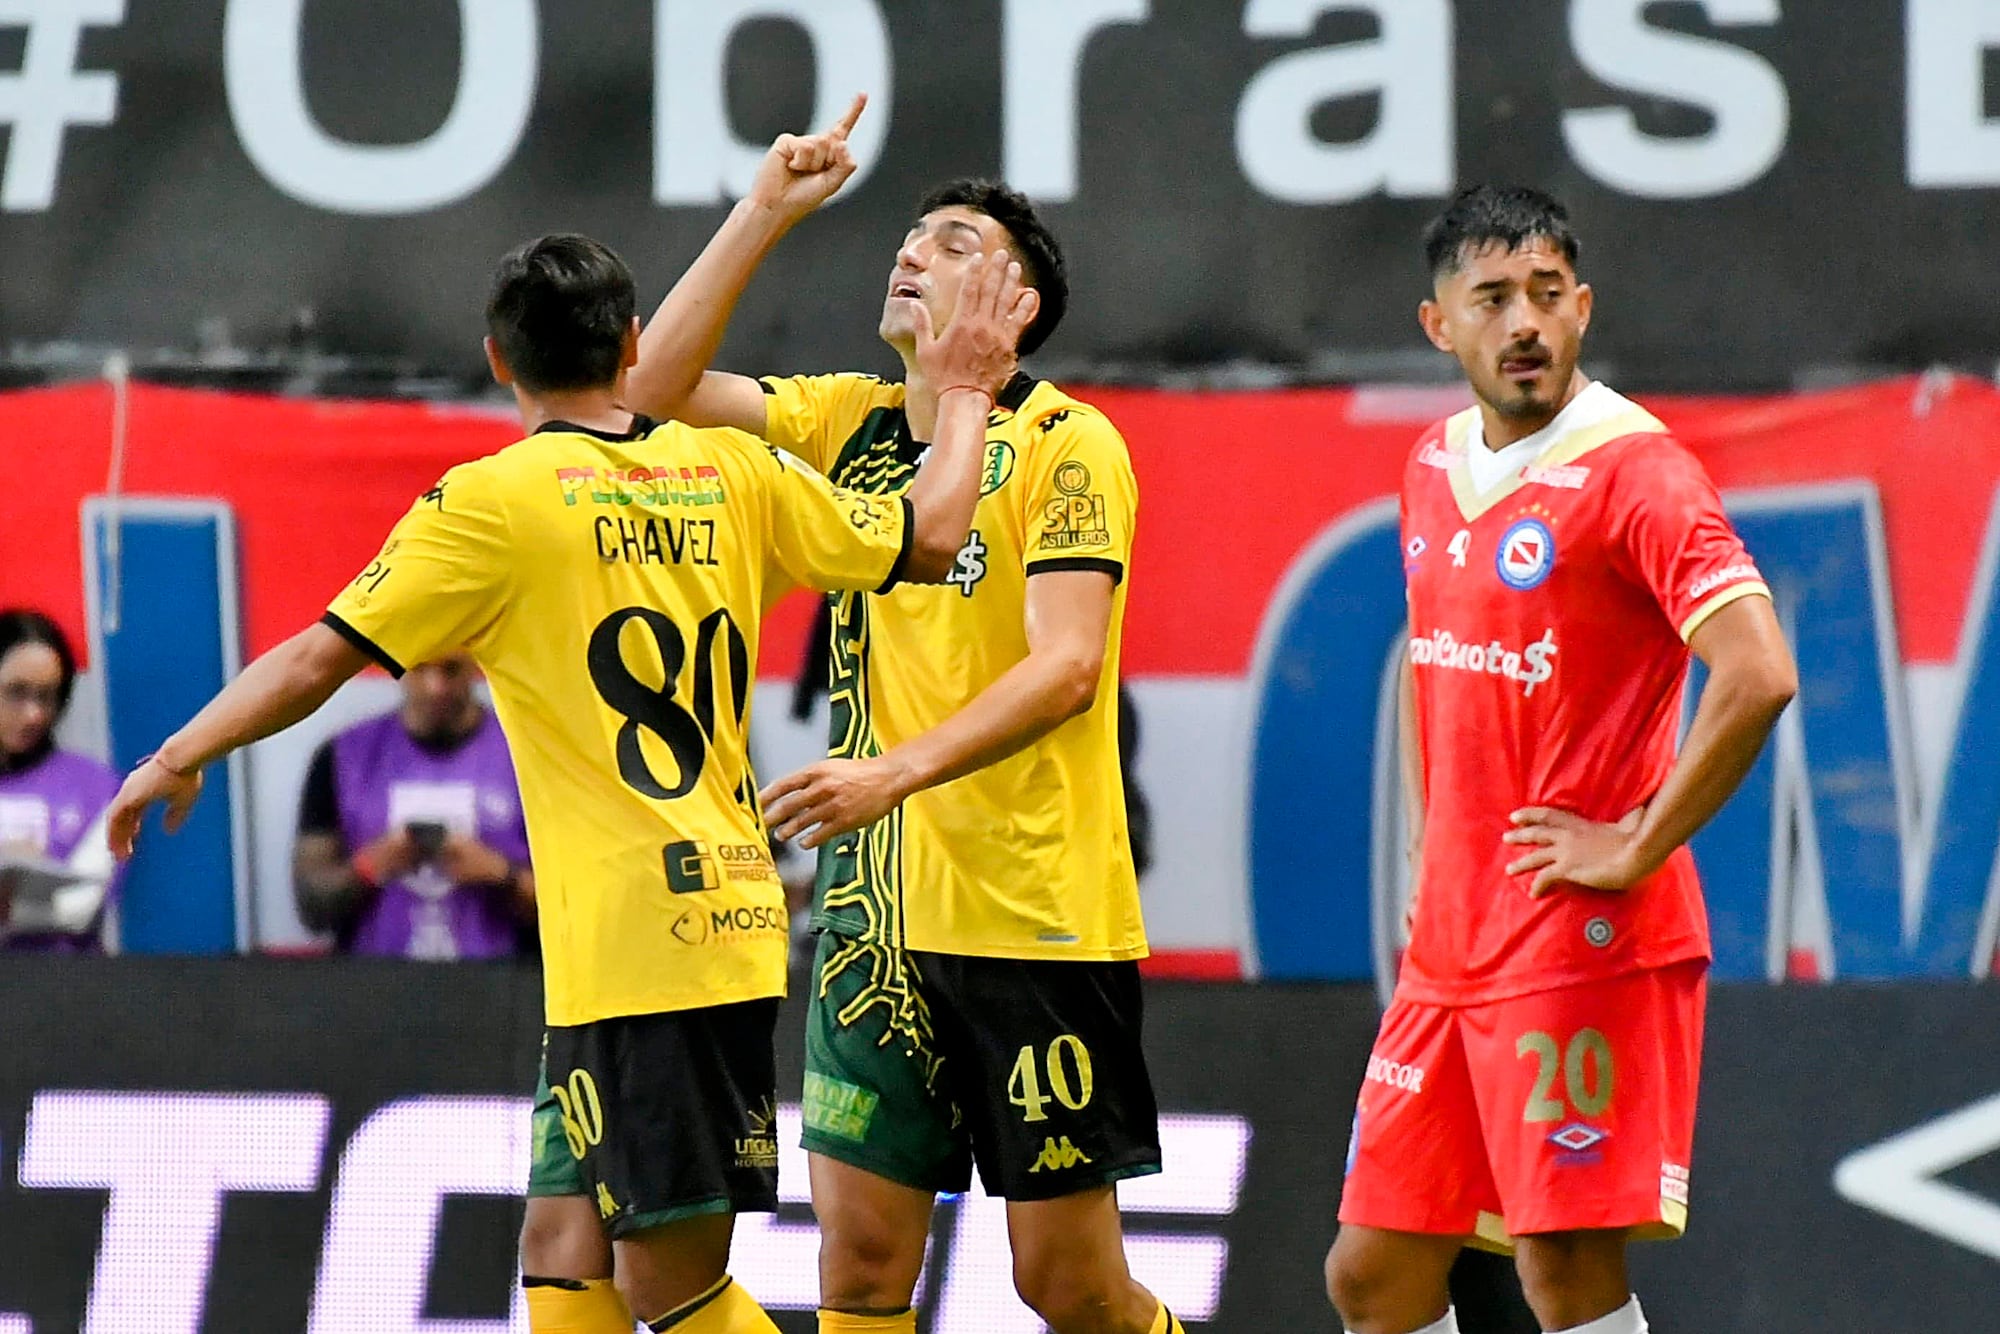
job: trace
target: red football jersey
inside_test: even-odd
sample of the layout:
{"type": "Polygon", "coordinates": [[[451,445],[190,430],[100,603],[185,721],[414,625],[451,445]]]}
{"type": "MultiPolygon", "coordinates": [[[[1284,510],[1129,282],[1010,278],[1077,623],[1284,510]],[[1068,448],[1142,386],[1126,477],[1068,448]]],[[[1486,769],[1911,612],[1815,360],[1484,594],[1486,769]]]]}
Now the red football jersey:
{"type": "Polygon", "coordinates": [[[1399,977],[1398,996],[1435,1005],[1479,1003],[1709,955],[1707,924],[1690,852],[1679,848],[1655,875],[1622,894],[1564,886],[1536,901],[1527,892],[1533,877],[1504,870],[1528,849],[1502,842],[1512,811],[1525,806],[1555,806],[1597,821],[1616,821],[1651,798],[1674,764],[1690,635],[1710,614],[1740,596],[1769,593],[1699,462],[1645,409],[1593,383],[1525,447],[1527,458],[1481,491],[1466,453],[1480,444],[1477,409],[1464,411],[1425,432],[1405,465],[1401,512],[1411,629],[1410,648],[1427,820],[1412,937],[1399,977]]]}

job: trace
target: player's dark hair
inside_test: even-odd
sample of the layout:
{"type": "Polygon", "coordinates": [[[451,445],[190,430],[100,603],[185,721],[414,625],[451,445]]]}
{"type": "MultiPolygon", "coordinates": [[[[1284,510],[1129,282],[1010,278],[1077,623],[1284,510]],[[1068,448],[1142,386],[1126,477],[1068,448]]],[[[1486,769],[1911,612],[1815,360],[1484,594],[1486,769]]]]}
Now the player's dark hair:
{"type": "Polygon", "coordinates": [[[627,265],[604,244],[578,234],[553,234],[526,243],[505,255],[495,272],[486,313],[488,329],[514,378],[530,392],[589,389],[610,386],[618,376],[624,339],[636,312],[636,286],[627,265]]]}
{"type": "Polygon", "coordinates": [[[1068,292],[1066,269],[1061,247],[1026,196],[1000,182],[979,178],[959,178],[934,187],[918,204],[918,217],[944,207],[963,207],[990,217],[1005,230],[1022,264],[1024,281],[1039,293],[1037,316],[1022,333],[1018,350],[1023,356],[1034,352],[1051,336],[1066,311],[1068,292]]]}
{"type": "Polygon", "coordinates": [[[1434,278],[1458,270],[1467,253],[1498,242],[1511,252],[1532,241],[1545,240],[1553,244],[1574,268],[1581,249],[1566,208],[1550,195],[1530,187],[1479,185],[1461,189],[1423,231],[1423,242],[1428,271],[1434,278]]]}
{"type": "Polygon", "coordinates": [[[76,658],[67,638],[58,624],[43,612],[25,608],[0,609],[0,660],[18,646],[34,644],[46,646],[55,653],[60,663],[61,677],[58,689],[57,712],[58,718],[68,707],[77,670],[76,658]]]}

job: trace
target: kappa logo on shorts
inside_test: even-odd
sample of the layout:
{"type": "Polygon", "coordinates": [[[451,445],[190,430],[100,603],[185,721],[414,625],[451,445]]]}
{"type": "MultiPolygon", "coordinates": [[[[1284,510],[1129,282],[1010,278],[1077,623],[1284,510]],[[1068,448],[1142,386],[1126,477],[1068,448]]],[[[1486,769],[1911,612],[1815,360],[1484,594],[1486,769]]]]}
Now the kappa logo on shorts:
{"type": "Polygon", "coordinates": [[[607,1186],[602,1182],[598,1182],[596,1189],[596,1201],[602,1218],[611,1219],[619,1213],[621,1207],[616,1203],[607,1186]]]}
{"type": "Polygon", "coordinates": [[[1063,1171],[1082,1165],[1092,1164],[1094,1160],[1075,1147],[1068,1136],[1056,1137],[1047,1137],[1038,1158],[1028,1171],[1032,1174],[1048,1171],[1063,1171]]]}

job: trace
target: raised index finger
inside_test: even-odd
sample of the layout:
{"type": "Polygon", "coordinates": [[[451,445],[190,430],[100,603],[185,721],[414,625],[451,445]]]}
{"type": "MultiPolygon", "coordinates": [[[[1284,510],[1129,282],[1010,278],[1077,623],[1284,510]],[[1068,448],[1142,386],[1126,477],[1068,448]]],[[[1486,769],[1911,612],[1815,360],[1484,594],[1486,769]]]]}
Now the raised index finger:
{"type": "Polygon", "coordinates": [[[842,117],[827,133],[835,140],[844,141],[848,136],[860,117],[867,103],[867,94],[859,93],[855,98],[849,109],[842,117]]]}

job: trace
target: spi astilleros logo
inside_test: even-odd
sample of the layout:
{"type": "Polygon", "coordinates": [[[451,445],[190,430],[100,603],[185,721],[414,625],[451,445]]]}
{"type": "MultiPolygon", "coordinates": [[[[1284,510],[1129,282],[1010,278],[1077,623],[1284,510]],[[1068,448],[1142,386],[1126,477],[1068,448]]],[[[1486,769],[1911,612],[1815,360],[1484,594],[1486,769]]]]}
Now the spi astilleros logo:
{"type": "Polygon", "coordinates": [[[1510,587],[1520,591],[1531,590],[1545,581],[1552,569],[1555,558],[1555,545],[1552,531],[1539,518],[1527,517],[1516,521],[1503,534],[1496,556],[1496,570],[1500,579],[1510,587]]]}

